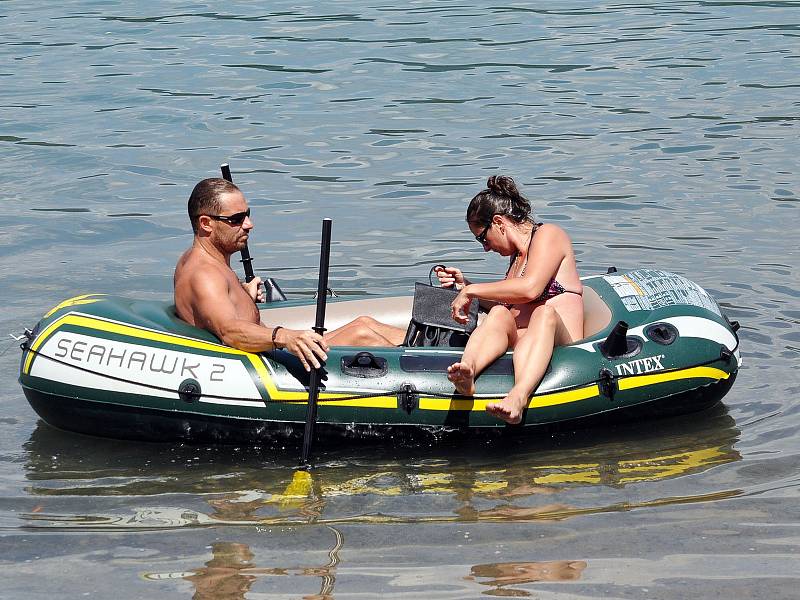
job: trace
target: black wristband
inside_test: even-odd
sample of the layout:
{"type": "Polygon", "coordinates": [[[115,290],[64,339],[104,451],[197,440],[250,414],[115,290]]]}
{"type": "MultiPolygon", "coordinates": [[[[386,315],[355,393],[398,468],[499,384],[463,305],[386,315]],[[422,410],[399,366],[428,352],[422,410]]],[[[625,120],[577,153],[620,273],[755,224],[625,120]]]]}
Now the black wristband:
{"type": "Polygon", "coordinates": [[[276,326],[273,330],[271,337],[272,344],[275,349],[278,349],[278,344],[276,340],[277,331],[284,328],[281,326],[276,326]]]}

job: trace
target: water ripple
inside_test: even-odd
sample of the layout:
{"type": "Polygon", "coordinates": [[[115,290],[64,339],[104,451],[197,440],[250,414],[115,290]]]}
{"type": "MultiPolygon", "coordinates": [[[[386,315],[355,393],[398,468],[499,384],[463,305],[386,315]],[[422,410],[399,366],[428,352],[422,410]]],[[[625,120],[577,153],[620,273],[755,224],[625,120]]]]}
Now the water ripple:
{"type": "MultiPolygon", "coordinates": [[[[255,210],[251,248],[258,274],[276,276],[289,296],[308,297],[316,287],[320,214],[335,219],[330,285],[353,296],[406,293],[438,262],[462,266],[475,280],[502,277],[508,262],[476,245],[464,222],[465,205],[493,173],[513,174],[541,219],[561,223],[574,241],[580,270],[585,275],[644,264],[667,268],[695,280],[718,298],[730,318],[739,320],[744,365],[727,400],[725,424],[690,418],[675,429],[660,423],[640,429],[640,436],[609,431],[609,439],[544,437],[529,447],[452,454],[442,448],[384,460],[370,449],[331,451],[316,478],[318,492],[284,499],[294,468],[293,447],[221,455],[56,437],[45,441],[15,382],[18,355],[0,350],[4,419],[0,421],[0,521],[9,535],[4,556],[18,567],[49,545],[18,529],[28,527],[121,528],[176,523],[183,541],[193,534],[189,522],[215,523],[196,534],[198,553],[230,524],[244,536],[249,522],[289,526],[325,518],[363,533],[386,522],[405,523],[390,531],[465,532],[471,522],[493,540],[476,544],[448,539],[448,552],[467,565],[465,554],[526,553],[533,538],[545,555],[591,559],[591,544],[613,529],[621,554],[673,553],[676,528],[699,556],[713,556],[726,568],[786,535],[751,529],[746,520],[783,524],[797,495],[797,366],[800,327],[796,222],[800,193],[797,79],[798,2],[678,1],[630,4],[528,3],[513,5],[424,0],[412,3],[324,2],[303,6],[281,0],[266,7],[236,0],[226,6],[144,1],[133,6],[78,0],[62,3],[0,3],[0,82],[0,149],[4,162],[4,226],[0,231],[0,273],[5,331],[20,332],[62,298],[93,291],[169,300],[175,259],[191,242],[185,204],[192,186],[227,162],[255,210]],[[520,537],[502,548],[492,535],[494,523],[516,521],[520,537]],[[429,518],[443,526],[409,530],[429,518]],[[587,535],[563,536],[576,522],[587,535]]],[[[685,591],[659,579],[650,591],[614,586],[609,574],[574,592],[589,597],[599,596],[598,580],[616,596],[676,597],[685,591]]],[[[31,571],[7,574],[14,590],[27,594],[31,571]]],[[[779,597],[786,589],[759,578],[758,594],[779,597]]],[[[719,596],[720,588],[700,587],[698,595],[719,596]]],[[[502,592],[550,593],[530,586],[502,592]]],[[[107,549],[110,538],[85,537],[107,549]]],[[[615,563],[608,572],[631,572],[615,563]]]]}

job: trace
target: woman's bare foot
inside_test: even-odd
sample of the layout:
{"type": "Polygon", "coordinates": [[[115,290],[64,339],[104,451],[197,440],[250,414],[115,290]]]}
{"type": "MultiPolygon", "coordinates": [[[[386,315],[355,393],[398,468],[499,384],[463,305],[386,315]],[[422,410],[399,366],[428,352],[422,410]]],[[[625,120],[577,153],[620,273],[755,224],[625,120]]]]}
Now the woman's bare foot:
{"type": "Polygon", "coordinates": [[[464,396],[473,396],[475,389],[474,381],[475,379],[474,368],[466,363],[461,362],[457,362],[448,367],[447,372],[448,379],[453,383],[458,393],[464,396]]]}
{"type": "Polygon", "coordinates": [[[486,411],[496,417],[510,424],[517,424],[521,422],[522,414],[528,403],[528,399],[525,397],[516,393],[512,390],[508,395],[499,402],[486,404],[486,411]]]}

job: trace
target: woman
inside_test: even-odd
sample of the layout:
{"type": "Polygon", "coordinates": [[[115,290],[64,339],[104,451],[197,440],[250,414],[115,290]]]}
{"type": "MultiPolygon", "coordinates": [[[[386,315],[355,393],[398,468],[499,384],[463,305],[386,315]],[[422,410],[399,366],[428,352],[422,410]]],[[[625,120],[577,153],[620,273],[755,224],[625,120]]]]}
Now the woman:
{"type": "Polygon", "coordinates": [[[448,367],[448,377],[460,395],[473,396],[475,389],[475,380],[482,371],[509,349],[513,349],[515,384],[502,401],[486,404],[487,412],[511,424],[519,423],[531,395],[543,377],[555,346],[569,344],[583,337],[583,291],[570,238],[561,228],[554,224],[536,223],[532,218],[530,202],[521,195],[511,177],[491,176],[486,188],[472,199],[467,210],[466,220],[471,231],[486,250],[510,257],[510,264],[504,280],[474,284],[466,280],[459,269],[447,267],[436,271],[442,286],[461,290],[451,305],[453,318],[462,324],[468,320],[466,312],[473,300],[478,300],[489,312],[470,337],[460,361],[448,367]]]}

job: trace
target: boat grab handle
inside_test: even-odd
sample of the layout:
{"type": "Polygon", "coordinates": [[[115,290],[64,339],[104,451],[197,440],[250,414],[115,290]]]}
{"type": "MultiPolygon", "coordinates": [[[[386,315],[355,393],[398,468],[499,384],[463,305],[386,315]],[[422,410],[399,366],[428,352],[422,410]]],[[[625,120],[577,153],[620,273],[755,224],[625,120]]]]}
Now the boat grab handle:
{"type": "Polygon", "coordinates": [[[354,355],[349,355],[341,357],[341,369],[344,374],[362,378],[369,378],[382,377],[388,373],[388,361],[384,358],[375,356],[371,353],[366,351],[361,351],[354,355]]]}

